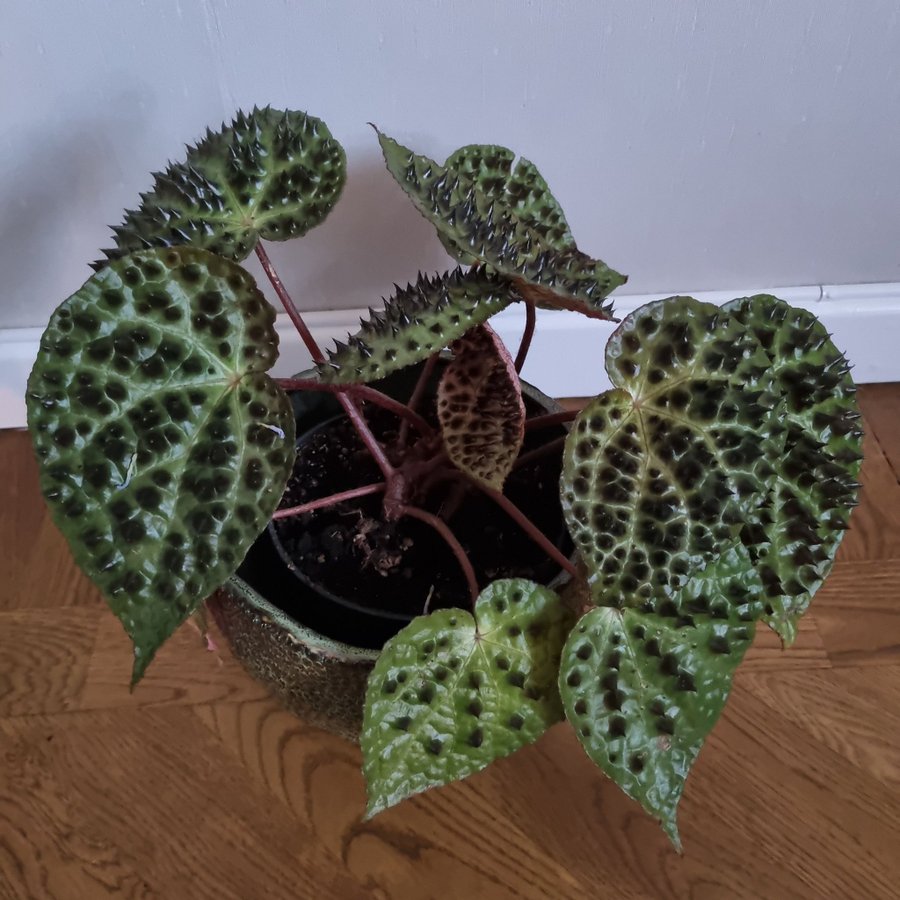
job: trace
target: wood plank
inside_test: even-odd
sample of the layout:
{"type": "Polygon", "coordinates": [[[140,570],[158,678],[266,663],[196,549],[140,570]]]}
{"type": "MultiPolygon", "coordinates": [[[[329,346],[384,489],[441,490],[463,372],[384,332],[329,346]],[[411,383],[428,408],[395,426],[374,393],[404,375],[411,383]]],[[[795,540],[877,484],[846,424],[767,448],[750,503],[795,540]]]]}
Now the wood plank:
{"type": "Polygon", "coordinates": [[[59,608],[48,615],[46,611],[0,612],[0,717],[8,717],[65,711],[76,706],[84,684],[94,646],[100,610],[65,609],[59,608]]]}
{"type": "Polygon", "coordinates": [[[121,625],[111,612],[104,610],[98,621],[96,650],[91,654],[78,704],[80,709],[191,704],[260,699],[267,696],[267,690],[251,678],[229,651],[211,623],[211,632],[216,638],[218,651],[210,652],[199,632],[190,622],[183,625],[158,652],[146,675],[132,693],[129,687],[133,659],[130,642],[121,625]]]}
{"type": "Polygon", "coordinates": [[[851,514],[850,527],[838,551],[837,560],[844,561],[875,560],[889,558],[900,558],[900,486],[880,444],[869,430],[865,436],[863,443],[864,460],[860,477],[860,505],[851,514]]]}
{"type": "Polygon", "coordinates": [[[900,664],[900,559],[847,563],[838,563],[813,601],[813,615],[832,666],[895,666],[900,664]]]}
{"type": "Polygon", "coordinates": [[[867,428],[877,441],[890,464],[896,480],[900,483],[900,392],[895,384],[868,384],[860,391],[859,400],[867,428]]]}
{"type": "MultiPolygon", "coordinates": [[[[66,876],[76,876],[74,884],[96,882],[93,856],[75,852],[82,843],[97,844],[107,855],[116,851],[114,870],[125,884],[147,884],[149,896],[244,900],[261,896],[340,900],[372,896],[319,847],[310,848],[311,835],[299,828],[296,819],[255,786],[188,709],[171,707],[164,710],[140,708],[80,713],[54,718],[8,720],[3,726],[4,751],[19,764],[5,771],[3,796],[8,799],[12,822],[4,827],[41,840],[38,849],[20,848],[20,857],[3,852],[16,897],[60,898],[105,896],[97,887],[77,895],[69,889],[66,876]],[[46,794],[46,803],[33,811],[28,809],[31,796],[46,794]]],[[[122,896],[115,885],[108,895],[122,896]]]]}
{"type": "Polygon", "coordinates": [[[514,822],[497,818],[494,804],[478,792],[478,777],[413,800],[366,823],[360,820],[366,801],[359,749],[340,739],[305,725],[270,701],[200,707],[194,711],[241,762],[244,769],[295,814],[305,827],[314,831],[318,844],[340,858],[351,873],[389,897],[421,896],[414,892],[424,877],[431,885],[453,885],[456,897],[486,895],[507,898],[584,897],[585,886],[544,851],[540,841],[520,830],[514,822]],[[479,854],[469,852],[472,845],[479,847],[479,854]]]}
{"type": "Polygon", "coordinates": [[[851,764],[866,771],[896,791],[900,791],[900,745],[895,738],[900,732],[900,670],[893,668],[870,669],[842,668],[825,672],[805,673],[755,673],[741,680],[742,687],[803,729],[815,740],[842,756],[851,764]]]}
{"type": "Polygon", "coordinates": [[[676,855],[655,823],[590,763],[567,724],[557,725],[536,744],[459,784],[428,793],[363,823],[364,792],[358,748],[300,722],[277,706],[223,649],[220,656],[205,651],[197,634],[186,627],[163,649],[137,692],[128,693],[131,652],[123,631],[75,565],[42,506],[27,434],[0,433],[0,801],[0,898],[51,900],[298,897],[398,900],[477,898],[745,898],[896,897],[900,874],[900,510],[898,482],[900,385],[860,389],[867,430],[864,490],[834,571],[815,599],[794,648],[783,652],[775,635],[762,626],[735,683],[734,694],[689,778],[680,816],[685,856],[676,855]]]}

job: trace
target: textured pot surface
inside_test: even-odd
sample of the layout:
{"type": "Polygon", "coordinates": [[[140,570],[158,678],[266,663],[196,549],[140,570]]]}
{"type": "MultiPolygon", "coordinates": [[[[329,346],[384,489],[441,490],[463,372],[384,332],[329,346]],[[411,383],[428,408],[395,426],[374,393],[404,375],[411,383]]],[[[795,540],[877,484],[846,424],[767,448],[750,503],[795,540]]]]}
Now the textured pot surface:
{"type": "Polygon", "coordinates": [[[242,580],[234,576],[208,601],[209,608],[236,656],[253,677],[266,685],[291,712],[308,722],[355,741],[360,731],[367,677],[378,655],[378,651],[361,649],[329,639],[299,624],[272,605],[242,580]]]}

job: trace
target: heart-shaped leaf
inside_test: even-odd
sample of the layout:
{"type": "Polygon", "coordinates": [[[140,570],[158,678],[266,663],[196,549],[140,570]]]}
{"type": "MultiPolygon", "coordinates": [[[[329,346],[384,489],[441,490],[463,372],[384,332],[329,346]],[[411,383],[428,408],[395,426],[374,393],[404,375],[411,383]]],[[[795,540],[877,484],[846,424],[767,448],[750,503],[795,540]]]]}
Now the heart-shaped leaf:
{"type": "Polygon", "coordinates": [[[135,644],[134,682],[140,678],[159,646],[215,588],[233,573],[277,506],[292,467],[294,425],[289,399],[266,374],[278,354],[273,310],[240,266],[200,249],[184,247],[138,252],[107,265],[55,311],[42,338],[27,390],[28,421],[40,467],[41,487],[55,521],[67,539],[78,564],[99,587],[135,644]]]}
{"type": "Polygon", "coordinates": [[[553,591],[521,578],[495,581],[480,594],[472,615],[462,610],[440,610],[412,622],[386,644],[369,678],[361,742],[369,797],[368,812],[371,816],[411,795],[467,776],[538,738],[548,726],[562,718],[556,683],[560,652],[573,619],[553,591]]]}
{"type": "Polygon", "coordinates": [[[354,383],[378,380],[397,370],[424,360],[510,304],[520,299],[508,281],[481,269],[455,270],[433,278],[420,274],[416,284],[399,288],[381,312],[370,310],[370,319],[361,322],[361,330],[346,343],[336,342],[336,349],[328,352],[328,361],[319,366],[320,378],[333,383],[354,383]]]}
{"type": "Polygon", "coordinates": [[[587,567],[594,601],[600,605],[638,605],[660,587],[679,588],[693,572],[701,569],[746,525],[760,522],[760,506],[773,472],[771,461],[778,435],[768,432],[774,400],[768,389],[769,360],[752,334],[717,307],[684,297],[648,304],[626,318],[608,342],[606,368],[616,388],[599,396],[582,410],[566,441],[561,489],[563,507],[569,529],[587,567]]]}
{"type": "Polygon", "coordinates": [[[104,251],[108,258],[117,258],[142,248],[191,244],[239,261],[251,253],[259,239],[281,241],[300,236],[325,219],[340,196],[346,177],[345,153],[321,120],[301,112],[264,108],[238,114],[231,125],[211,133],[193,147],[188,146],[185,161],[171,165],[163,172],[154,174],[154,188],[143,196],[140,208],[126,212],[124,223],[114,229],[117,248],[104,251]]]}
{"type": "Polygon", "coordinates": [[[837,350],[823,325],[807,310],[797,309],[769,295],[759,295],[734,301],[722,308],[755,337],[769,358],[772,390],[780,399],[773,411],[771,428],[784,431],[782,448],[770,458],[775,473],[769,485],[771,499],[761,538],[750,526],[742,536],[757,562],[768,597],[767,623],[790,645],[796,636],[798,621],[830,569],[857,497],[862,435],[855,388],[846,358],[837,350]]]}
{"type": "Polygon", "coordinates": [[[446,453],[455,466],[481,483],[496,490],[500,490],[520,451],[524,437],[525,407],[514,363],[503,343],[488,325],[483,325],[469,331],[451,346],[454,358],[443,371],[438,387],[437,411],[446,453]]]}
{"type": "Polygon", "coordinates": [[[523,161],[512,168],[513,154],[504,148],[489,146],[462,147],[442,166],[427,157],[417,155],[387,136],[378,133],[387,167],[422,215],[432,222],[449,253],[462,263],[480,263],[509,278],[524,298],[549,307],[572,309],[594,318],[611,319],[612,306],[603,302],[609,293],[627,280],[623,275],[576,249],[561,211],[533,164],[523,161]]]}
{"type": "Polygon", "coordinates": [[[762,614],[762,587],[746,549],[738,544],[723,552],[715,562],[671,593],[660,587],[642,608],[597,608],[587,613],[571,632],[560,662],[560,691],[566,714],[590,758],[626,792],[660,821],[674,844],[680,846],[675,814],[688,772],[727,700],[734,672],[752,640],[756,621],[762,614]]]}
{"type": "MultiPolygon", "coordinates": [[[[445,169],[465,177],[465,184],[474,183],[479,190],[473,195],[479,205],[479,214],[487,214],[491,205],[497,203],[510,207],[524,225],[539,232],[547,243],[560,250],[573,247],[575,243],[562,209],[534,164],[524,158],[515,161],[515,154],[509,149],[494,145],[468,145],[457,150],[446,160],[445,169]]],[[[439,231],[439,237],[452,257],[461,253],[460,262],[472,263],[476,260],[459,249],[452,240],[439,231]]],[[[466,200],[462,189],[457,188],[457,203],[466,200]]]]}

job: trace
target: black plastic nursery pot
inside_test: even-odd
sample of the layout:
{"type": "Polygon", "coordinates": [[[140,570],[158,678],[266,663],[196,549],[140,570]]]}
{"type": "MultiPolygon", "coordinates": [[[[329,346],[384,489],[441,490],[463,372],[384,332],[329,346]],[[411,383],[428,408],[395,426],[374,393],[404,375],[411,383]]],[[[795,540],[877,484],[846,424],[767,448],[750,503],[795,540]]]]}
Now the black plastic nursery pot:
{"type": "MultiPolygon", "coordinates": [[[[367,677],[384,643],[416,616],[439,605],[469,608],[470,602],[456,562],[417,521],[403,542],[412,546],[412,568],[396,567],[403,576],[370,571],[348,559],[319,571],[297,561],[306,539],[303,520],[286,519],[271,524],[255,543],[235,575],[209,601],[210,610],[236,656],[256,679],[264,683],[290,711],[308,722],[353,740],[359,737],[367,677]],[[429,589],[419,576],[428,572],[429,589]]],[[[480,582],[515,575],[551,583],[564,577],[498,508],[486,509],[487,498],[476,498],[459,512],[468,534],[456,534],[470,552],[480,582]],[[497,552],[509,554],[509,563],[494,559],[497,552]]],[[[571,550],[559,507],[558,480],[561,450],[512,475],[506,491],[517,504],[533,506],[525,512],[540,519],[544,532],[566,552],[571,550]]],[[[309,465],[313,447],[327,441],[340,418],[340,408],[332,395],[314,392],[297,392],[291,395],[297,424],[298,467],[309,465]]],[[[333,522],[325,521],[324,543],[313,547],[313,559],[320,559],[349,530],[354,548],[368,540],[365,527],[353,529],[366,512],[375,517],[381,498],[376,494],[354,507],[333,513],[333,522]]],[[[402,401],[409,398],[419,374],[420,366],[401,371],[375,386],[402,401]]],[[[522,388],[529,416],[558,411],[559,404],[523,381],[522,388]]],[[[526,451],[561,437],[563,425],[526,433],[526,451]]],[[[322,488],[325,494],[359,485],[350,483],[322,488]]],[[[342,462],[344,469],[359,468],[367,463],[358,459],[342,462]]],[[[351,471],[346,476],[364,483],[369,476],[351,471]]],[[[325,462],[340,454],[326,445],[325,462]]]]}

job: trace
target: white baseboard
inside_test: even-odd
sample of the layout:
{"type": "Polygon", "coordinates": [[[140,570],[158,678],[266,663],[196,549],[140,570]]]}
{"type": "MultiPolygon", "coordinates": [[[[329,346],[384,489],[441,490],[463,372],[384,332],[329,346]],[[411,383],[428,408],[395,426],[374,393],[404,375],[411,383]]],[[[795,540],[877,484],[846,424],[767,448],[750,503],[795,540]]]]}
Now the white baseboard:
{"type": "MultiPolygon", "coordinates": [[[[858,383],[900,381],[900,283],[795,287],[765,290],[794,305],[812,310],[821,319],[854,366],[853,375],[858,383]]],[[[584,396],[596,394],[609,386],[603,366],[603,349],[614,324],[584,318],[574,313],[541,310],[538,314],[538,329],[522,376],[551,396],[584,396]]],[[[0,428],[17,428],[25,426],[24,394],[27,378],[36,354],[42,328],[0,329],[0,428]]],[[[323,345],[356,330],[362,310],[312,311],[305,315],[315,339],[323,345]]],[[[281,354],[274,373],[285,376],[309,367],[310,359],[286,316],[281,314],[276,325],[281,339],[281,354]]],[[[522,327],[522,311],[512,307],[492,318],[491,323],[511,349],[517,347],[522,327]]],[[[644,303],[670,295],[616,295],[616,311],[620,318],[644,303]]],[[[693,293],[698,299],[718,303],[761,291],[755,289],[693,293]]]]}

